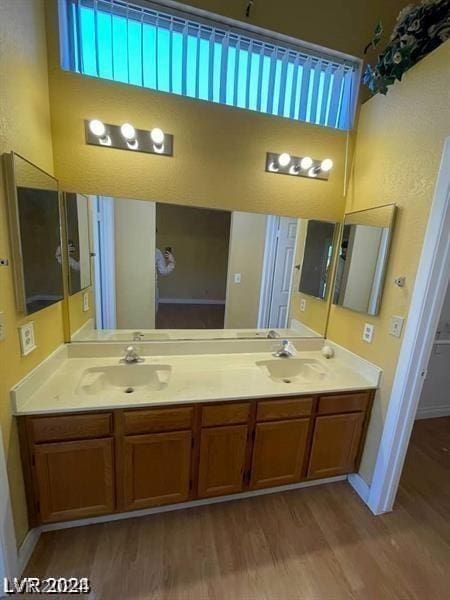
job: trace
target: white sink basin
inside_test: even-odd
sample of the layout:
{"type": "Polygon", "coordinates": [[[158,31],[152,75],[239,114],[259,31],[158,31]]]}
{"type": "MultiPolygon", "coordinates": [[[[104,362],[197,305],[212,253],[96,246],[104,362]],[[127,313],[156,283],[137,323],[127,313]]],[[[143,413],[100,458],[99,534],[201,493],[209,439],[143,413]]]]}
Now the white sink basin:
{"type": "Polygon", "coordinates": [[[139,392],[148,392],[161,390],[166,387],[170,378],[172,367],[168,365],[161,364],[151,365],[133,364],[129,365],[123,364],[121,365],[115,365],[89,368],[83,371],[77,388],[76,393],[81,394],[93,395],[105,392],[121,392],[125,394],[131,394],[139,392]]]}
{"type": "Polygon", "coordinates": [[[283,382],[288,383],[304,381],[309,382],[322,380],[329,376],[329,371],[318,361],[314,359],[300,358],[279,358],[260,361],[256,363],[263,371],[267,375],[273,380],[277,382],[283,382]]]}

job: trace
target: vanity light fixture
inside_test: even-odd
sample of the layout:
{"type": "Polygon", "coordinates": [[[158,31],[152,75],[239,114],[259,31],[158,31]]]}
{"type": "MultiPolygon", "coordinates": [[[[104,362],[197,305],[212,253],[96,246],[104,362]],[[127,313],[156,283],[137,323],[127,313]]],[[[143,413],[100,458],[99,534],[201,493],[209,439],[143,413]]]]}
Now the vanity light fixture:
{"type": "Polygon", "coordinates": [[[86,143],[90,145],[105,146],[109,146],[113,148],[167,156],[173,156],[173,135],[166,133],[161,128],[154,128],[150,130],[144,130],[138,129],[128,122],[118,125],[106,124],[96,118],[92,120],[85,120],[85,135],[86,143]]]}
{"type": "Polygon", "coordinates": [[[267,172],[318,179],[326,181],[329,179],[329,174],[333,166],[333,161],[328,158],[322,160],[314,159],[309,156],[297,157],[284,152],[280,154],[268,152],[266,156],[266,170],[267,172]]]}
{"type": "Polygon", "coordinates": [[[282,167],[287,167],[291,162],[291,156],[287,153],[282,153],[278,158],[278,164],[282,167]]]}
{"type": "Polygon", "coordinates": [[[103,145],[110,146],[111,144],[111,138],[107,135],[106,131],[106,127],[104,123],[98,119],[94,119],[89,121],[88,127],[93,136],[96,136],[99,145],[103,145]]]}
{"type": "Polygon", "coordinates": [[[126,141],[129,149],[133,150],[137,150],[139,145],[136,136],[136,131],[133,125],[129,123],[124,123],[120,129],[122,135],[126,141]]]}
{"type": "Polygon", "coordinates": [[[164,145],[165,135],[161,128],[155,127],[157,128],[153,128],[150,132],[150,137],[153,143],[153,147],[155,152],[160,153],[162,153],[164,149],[164,145]]]}

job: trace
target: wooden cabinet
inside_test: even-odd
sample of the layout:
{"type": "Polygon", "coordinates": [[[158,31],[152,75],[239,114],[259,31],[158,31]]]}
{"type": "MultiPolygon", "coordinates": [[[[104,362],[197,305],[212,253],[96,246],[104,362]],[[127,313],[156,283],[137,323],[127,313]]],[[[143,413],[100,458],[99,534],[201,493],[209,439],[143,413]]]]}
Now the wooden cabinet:
{"type": "Polygon", "coordinates": [[[187,404],[71,414],[25,416],[18,419],[30,521],[31,525],[75,519],[182,502],[295,483],[307,479],[314,479],[346,474],[357,470],[373,397],[373,391],[358,391],[348,393],[209,403],[187,404]]]}
{"type": "Polygon", "coordinates": [[[365,419],[365,412],[339,414],[318,416],[316,417],[308,473],[309,478],[319,478],[355,472],[358,452],[362,439],[362,432],[365,419]]]}
{"type": "Polygon", "coordinates": [[[114,489],[113,458],[113,444],[111,439],[90,440],[50,443],[43,444],[36,446],[34,450],[35,462],[35,470],[38,492],[40,518],[42,523],[81,518],[109,513],[113,511],[115,506],[114,489]]]}
{"type": "Polygon", "coordinates": [[[123,496],[126,510],[143,508],[186,501],[189,497],[190,488],[191,450],[192,434],[190,430],[167,433],[159,433],[146,435],[126,436],[123,447],[123,496]]]}
{"type": "Polygon", "coordinates": [[[199,471],[198,478],[198,497],[206,497],[217,496],[235,493],[242,491],[244,483],[244,475],[246,456],[248,429],[247,425],[215,427],[202,429],[201,434],[199,471]]]}
{"type": "Polygon", "coordinates": [[[294,483],[300,481],[302,477],[302,468],[304,463],[309,425],[309,419],[295,419],[283,421],[258,423],[256,427],[252,463],[250,486],[253,489],[264,488],[294,483]]]}

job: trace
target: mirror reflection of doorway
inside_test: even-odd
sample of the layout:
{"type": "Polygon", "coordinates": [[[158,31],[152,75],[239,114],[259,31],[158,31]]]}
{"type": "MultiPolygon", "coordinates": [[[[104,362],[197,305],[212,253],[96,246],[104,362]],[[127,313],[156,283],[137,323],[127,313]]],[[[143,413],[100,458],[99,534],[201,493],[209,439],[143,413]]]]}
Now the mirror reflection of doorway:
{"type": "Polygon", "coordinates": [[[156,266],[156,315],[155,324],[157,329],[222,329],[224,325],[231,215],[228,211],[156,203],[156,246],[155,250],[156,266]]]}

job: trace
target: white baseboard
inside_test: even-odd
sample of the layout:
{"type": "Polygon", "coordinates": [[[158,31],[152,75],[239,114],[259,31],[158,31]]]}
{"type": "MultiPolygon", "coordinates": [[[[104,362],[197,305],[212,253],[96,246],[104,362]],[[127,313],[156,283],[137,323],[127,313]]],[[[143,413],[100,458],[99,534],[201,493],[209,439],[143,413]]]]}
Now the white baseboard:
{"type": "Polygon", "coordinates": [[[36,546],[41,534],[42,529],[41,527],[37,527],[30,530],[27,534],[18,551],[18,559],[17,568],[18,572],[17,576],[20,577],[27,565],[36,546]]]}
{"type": "Polygon", "coordinates": [[[450,416],[450,406],[437,406],[435,407],[430,407],[418,408],[415,419],[417,420],[450,416]]]}
{"type": "Polygon", "coordinates": [[[354,473],[349,475],[347,479],[349,483],[363,501],[363,502],[367,504],[369,496],[370,491],[370,487],[359,474],[354,473]]]}
{"type": "Polygon", "coordinates": [[[159,304],[182,304],[197,305],[195,304],[204,305],[225,305],[225,300],[203,299],[190,299],[168,298],[159,298],[159,304]]]}
{"type": "Polygon", "coordinates": [[[345,480],[347,476],[338,476],[328,478],[309,481],[253,491],[212,498],[203,499],[146,509],[83,519],[42,525],[39,530],[43,532],[71,528],[94,524],[127,519],[167,512],[230,501],[249,498],[274,493],[294,490],[308,487],[332,483],[345,480]]]}

